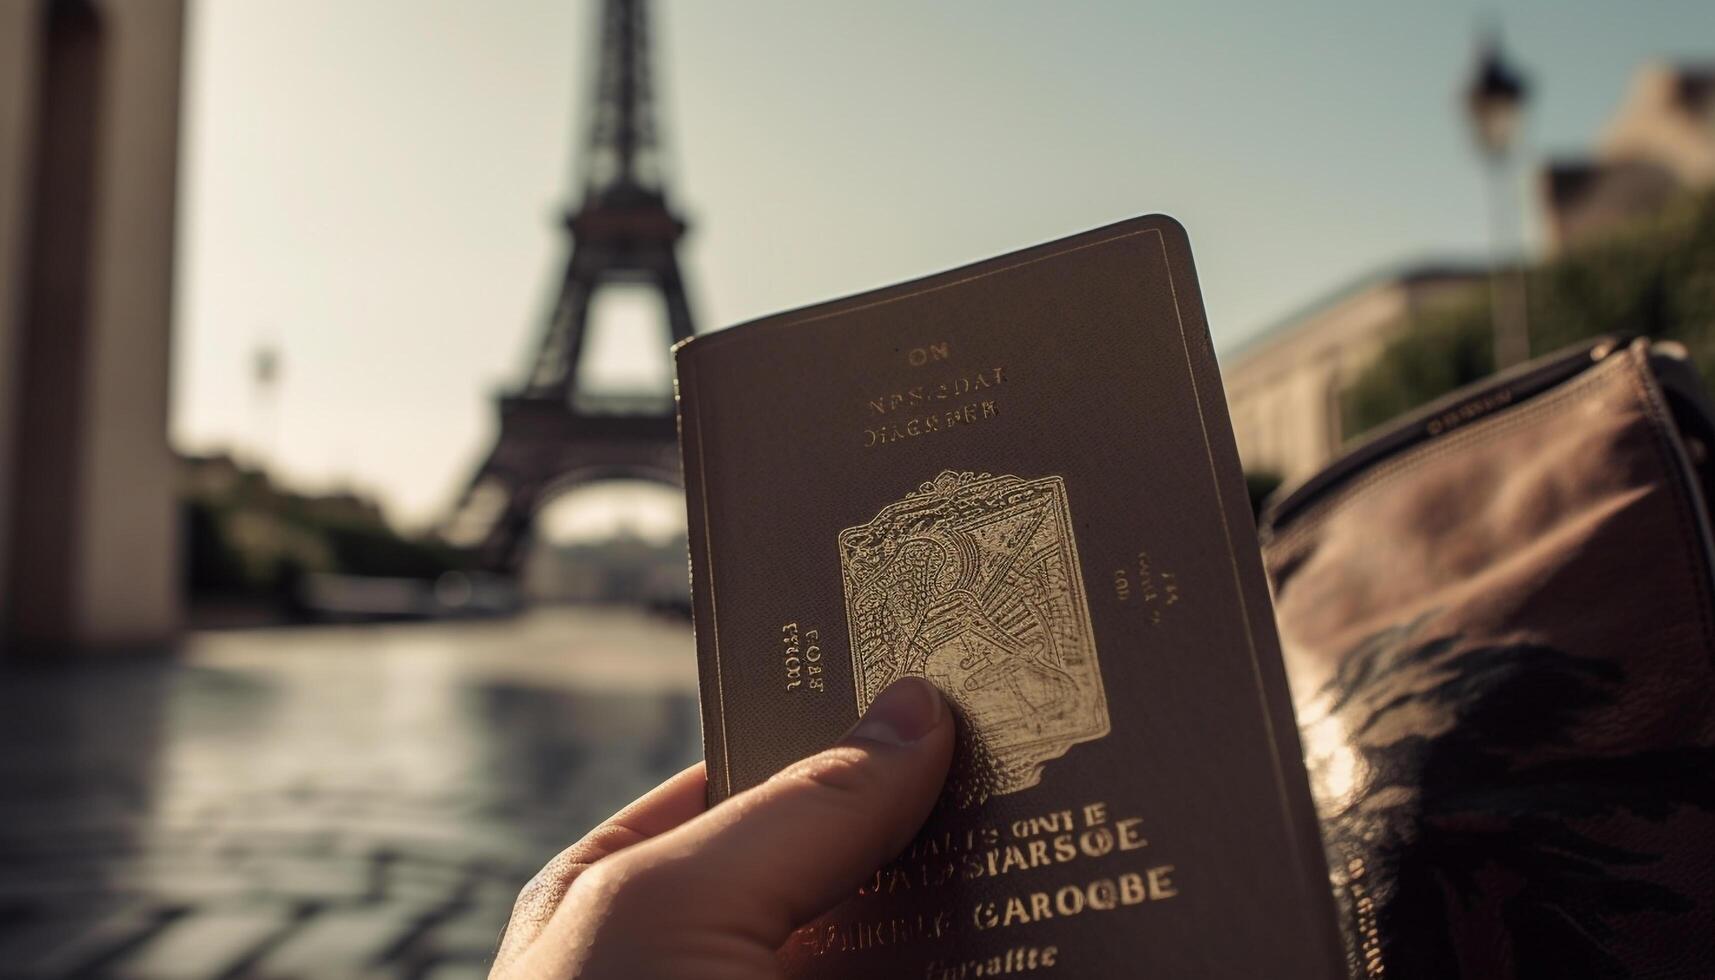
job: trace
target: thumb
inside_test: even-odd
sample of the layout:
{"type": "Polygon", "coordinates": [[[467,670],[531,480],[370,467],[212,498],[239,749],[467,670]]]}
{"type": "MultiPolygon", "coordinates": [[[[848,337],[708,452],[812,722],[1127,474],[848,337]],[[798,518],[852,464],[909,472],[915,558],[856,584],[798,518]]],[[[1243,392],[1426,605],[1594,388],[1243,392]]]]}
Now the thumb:
{"type": "Polygon", "coordinates": [[[910,676],[887,687],[840,744],[804,760],[670,832],[615,856],[620,866],[610,870],[611,896],[660,920],[664,907],[680,910],[674,917],[692,930],[749,941],[771,952],[785,943],[792,931],[851,895],[867,877],[905,848],[933,807],[946,776],[954,744],[953,714],[933,684],[910,676]]]}

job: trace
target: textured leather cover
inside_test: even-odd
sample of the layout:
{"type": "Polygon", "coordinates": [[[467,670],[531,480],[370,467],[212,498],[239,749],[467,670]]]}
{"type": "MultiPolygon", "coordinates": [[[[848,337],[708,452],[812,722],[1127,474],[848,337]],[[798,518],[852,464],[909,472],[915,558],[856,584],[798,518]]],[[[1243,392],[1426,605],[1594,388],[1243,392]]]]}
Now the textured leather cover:
{"type": "Polygon", "coordinates": [[[1695,459],[1708,463],[1707,423],[1691,390],[1663,392],[1648,345],[1604,343],[1549,358],[1440,402],[1384,434],[1265,515],[1265,552],[1347,939],[1349,974],[1369,978],[1703,978],[1715,976],[1715,648],[1708,524],[1695,459]],[[1676,425],[1672,402],[1691,413],[1676,425]]]}
{"type": "Polygon", "coordinates": [[[917,843],[852,898],[781,950],[790,976],[951,978],[1038,972],[1069,977],[1328,978],[1341,972],[1331,899],[1246,497],[1184,232],[1170,218],[1145,217],[936,276],[760,320],[681,344],[675,358],[689,508],[695,621],[711,797],[717,801],[838,740],[873,695],[902,672],[930,677],[951,697],[960,720],[960,747],[948,790],[917,843]]]}

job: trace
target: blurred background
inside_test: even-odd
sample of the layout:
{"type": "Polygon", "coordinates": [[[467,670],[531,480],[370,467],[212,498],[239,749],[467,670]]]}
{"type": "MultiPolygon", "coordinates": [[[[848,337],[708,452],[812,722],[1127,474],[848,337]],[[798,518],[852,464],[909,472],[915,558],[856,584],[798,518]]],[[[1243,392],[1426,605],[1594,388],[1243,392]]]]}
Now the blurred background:
{"type": "Polygon", "coordinates": [[[700,755],[668,344],[696,332],[918,275],[1155,210],[1189,227],[1252,495],[1310,475],[1368,428],[1497,368],[1601,332],[1636,332],[1680,340],[1715,377],[1715,11],[1703,0],[1515,0],[1469,4],[1012,2],[793,4],[777,0],[0,0],[0,976],[482,976],[514,893],[542,862],[615,808],[700,755]]]}

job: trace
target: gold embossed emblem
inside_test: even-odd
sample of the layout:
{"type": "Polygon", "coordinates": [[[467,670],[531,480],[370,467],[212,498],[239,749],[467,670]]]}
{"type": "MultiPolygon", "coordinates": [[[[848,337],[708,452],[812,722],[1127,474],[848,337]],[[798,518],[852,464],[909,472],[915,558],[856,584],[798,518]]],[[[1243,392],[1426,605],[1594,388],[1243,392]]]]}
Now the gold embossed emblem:
{"type": "Polygon", "coordinates": [[[1037,479],[944,471],[904,499],[885,506],[869,523],[843,530],[838,537],[859,712],[892,681],[907,674],[929,678],[950,698],[961,718],[961,741],[947,788],[960,806],[1037,785],[1045,763],[1063,755],[1075,744],[1107,735],[1109,720],[1064,483],[1058,475],[1037,479]]]}

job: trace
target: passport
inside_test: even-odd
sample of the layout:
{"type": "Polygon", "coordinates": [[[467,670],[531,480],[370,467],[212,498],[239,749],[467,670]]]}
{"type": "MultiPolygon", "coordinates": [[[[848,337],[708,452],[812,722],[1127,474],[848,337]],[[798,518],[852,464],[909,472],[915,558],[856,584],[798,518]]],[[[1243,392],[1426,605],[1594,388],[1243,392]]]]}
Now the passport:
{"type": "Polygon", "coordinates": [[[1170,217],[1146,216],[947,272],[750,322],[682,342],[674,351],[680,436],[688,505],[694,619],[710,802],[715,803],[836,742],[884,687],[905,674],[929,678],[952,703],[960,734],[945,792],[916,841],[827,915],[799,930],[780,952],[788,976],[819,977],[1328,978],[1345,975],[1323,856],[1250,510],[1185,231],[1170,217]]]}

